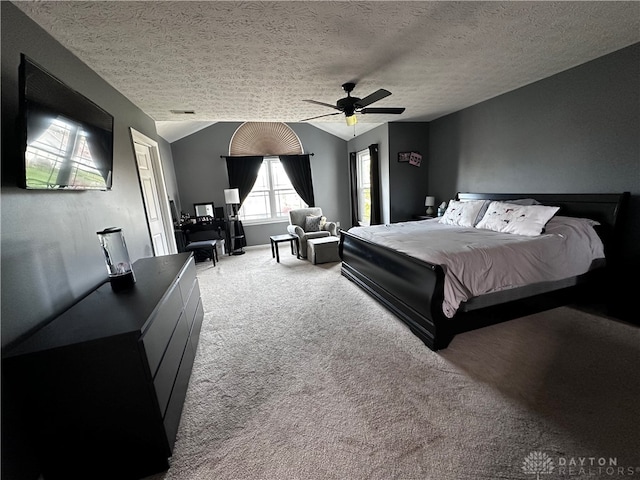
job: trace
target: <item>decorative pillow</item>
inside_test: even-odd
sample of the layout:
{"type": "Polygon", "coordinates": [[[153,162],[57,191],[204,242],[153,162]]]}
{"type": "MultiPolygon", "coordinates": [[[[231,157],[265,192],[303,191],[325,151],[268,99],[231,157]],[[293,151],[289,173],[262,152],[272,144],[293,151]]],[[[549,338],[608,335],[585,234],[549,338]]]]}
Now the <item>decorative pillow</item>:
{"type": "MultiPolygon", "coordinates": [[[[523,205],[527,206],[534,205],[540,205],[540,202],[532,198],[525,198],[521,199],[515,199],[501,200],[506,203],[510,203],[518,205],[523,205]]],[[[476,224],[483,218],[488,208],[491,201],[486,201],[485,205],[481,210],[479,214],[477,219],[476,224]]]]}
{"type": "Polygon", "coordinates": [[[306,217],[305,224],[305,229],[304,227],[305,232],[315,232],[320,231],[320,227],[323,216],[314,216],[310,215],[306,217]]]}
{"type": "Polygon", "coordinates": [[[475,227],[499,232],[516,234],[528,236],[536,236],[542,233],[546,224],[555,214],[559,209],[559,207],[554,207],[538,205],[523,206],[511,203],[493,201],[489,206],[486,213],[480,222],[475,227]]]}
{"type": "Polygon", "coordinates": [[[478,215],[486,202],[485,200],[478,200],[464,201],[451,200],[443,216],[440,218],[439,223],[468,227],[473,227],[476,223],[478,219],[478,215]]]}
{"type": "Polygon", "coordinates": [[[324,216],[322,216],[320,221],[319,228],[320,230],[324,230],[325,226],[327,222],[326,217],[324,216]]]}

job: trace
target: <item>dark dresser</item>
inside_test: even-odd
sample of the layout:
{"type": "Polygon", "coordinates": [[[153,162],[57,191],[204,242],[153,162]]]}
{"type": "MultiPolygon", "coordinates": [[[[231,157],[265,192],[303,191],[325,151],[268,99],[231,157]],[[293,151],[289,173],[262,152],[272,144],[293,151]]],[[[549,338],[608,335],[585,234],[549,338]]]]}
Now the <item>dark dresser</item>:
{"type": "Polygon", "coordinates": [[[137,284],[129,290],[114,293],[107,282],[44,327],[3,355],[3,387],[10,401],[2,415],[16,416],[25,429],[45,479],[105,478],[136,479],[167,469],[175,440],[200,333],[203,311],[192,253],[180,254],[141,259],[132,264],[137,284]]]}

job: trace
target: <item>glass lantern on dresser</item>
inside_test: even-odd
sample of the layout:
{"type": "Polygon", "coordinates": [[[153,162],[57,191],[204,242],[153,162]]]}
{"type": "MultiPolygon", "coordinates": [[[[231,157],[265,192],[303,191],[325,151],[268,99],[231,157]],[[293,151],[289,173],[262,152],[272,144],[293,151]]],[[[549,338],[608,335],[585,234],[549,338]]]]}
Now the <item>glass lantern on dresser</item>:
{"type": "Polygon", "coordinates": [[[108,274],[112,289],[116,292],[130,288],[136,283],[124,237],[121,228],[113,227],[109,227],[97,233],[104,255],[108,274]]]}

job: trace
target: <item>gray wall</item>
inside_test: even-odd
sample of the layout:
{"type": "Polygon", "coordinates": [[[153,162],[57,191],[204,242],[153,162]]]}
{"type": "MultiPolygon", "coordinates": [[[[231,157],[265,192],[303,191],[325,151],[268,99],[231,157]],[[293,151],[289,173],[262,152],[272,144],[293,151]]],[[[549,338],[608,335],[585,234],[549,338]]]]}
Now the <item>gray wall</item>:
{"type": "MultiPolygon", "coordinates": [[[[221,156],[228,155],[231,138],[241,123],[221,122],[208,127],[171,144],[177,182],[183,211],[193,214],[193,203],[213,201],[216,206],[225,206],[223,190],[229,187],[226,161],[221,156]]],[[[288,124],[299,137],[305,152],[314,154],[311,158],[311,165],[316,206],[321,207],[325,216],[331,221],[340,221],[342,225],[347,225],[349,218],[349,204],[348,157],[345,141],[307,124],[301,123],[288,124]]],[[[257,225],[244,224],[247,245],[256,245],[269,243],[269,236],[286,232],[287,221],[257,225]]]]}
{"type": "Polygon", "coordinates": [[[424,202],[428,193],[429,145],[429,124],[418,122],[394,122],[388,124],[389,130],[389,162],[390,222],[396,222],[409,220],[420,214],[424,214],[426,210],[424,202]],[[419,152],[423,156],[421,166],[417,167],[405,162],[398,162],[398,152],[419,152]]]}
{"type": "MultiPolygon", "coordinates": [[[[0,2],[1,14],[2,109],[1,270],[2,289],[1,310],[3,346],[52,318],[108,278],[96,232],[110,226],[122,226],[132,260],[153,255],[146,222],[129,129],[132,127],[151,138],[157,138],[154,121],[145,114],[69,52],[9,2],[0,2]],[[29,191],[18,188],[18,172],[22,161],[16,126],[18,115],[18,71],[21,52],[26,54],[64,82],[115,116],[113,191],[60,192],[29,191]]],[[[163,159],[166,177],[173,177],[170,159],[163,159]]]]}
{"type": "Polygon", "coordinates": [[[437,203],[452,198],[457,191],[551,193],[611,193],[630,191],[633,196],[626,231],[626,257],[637,259],[640,253],[640,43],[434,121],[430,125],[429,170],[429,192],[437,196],[437,203]]]}
{"type": "Polygon", "coordinates": [[[198,131],[171,144],[171,148],[182,211],[186,213],[195,214],[193,204],[213,201],[216,206],[224,206],[224,197],[223,190],[229,187],[225,160],[220,156],[229,154],[229,142],[233,134],[241,123],[218,123],[198,131]]]}

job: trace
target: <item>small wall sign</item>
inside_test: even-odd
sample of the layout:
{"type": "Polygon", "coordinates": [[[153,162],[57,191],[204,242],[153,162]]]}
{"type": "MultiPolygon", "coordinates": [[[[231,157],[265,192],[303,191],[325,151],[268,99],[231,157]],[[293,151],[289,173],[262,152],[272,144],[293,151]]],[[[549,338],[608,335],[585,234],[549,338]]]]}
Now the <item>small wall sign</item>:
{"type": "Polygon", "coordinates": [[[398,162],[409,162],[411,154],[411,152],[399,152],[398,155],[398,162]]]}
{"type": "Polygon", "coordinates": [[[398,162],[406,162],[412,165],[419,167],[421,166],[422,159],[422,155],[418,152],[398,152],[398,162]]]}
{"type": "Polygon", "coordinates": [[[409,163],[412,165],[419,167],[421,166],[422,156],[422,155],[416,152],[411,152],[410,154],[409,163]]]}

